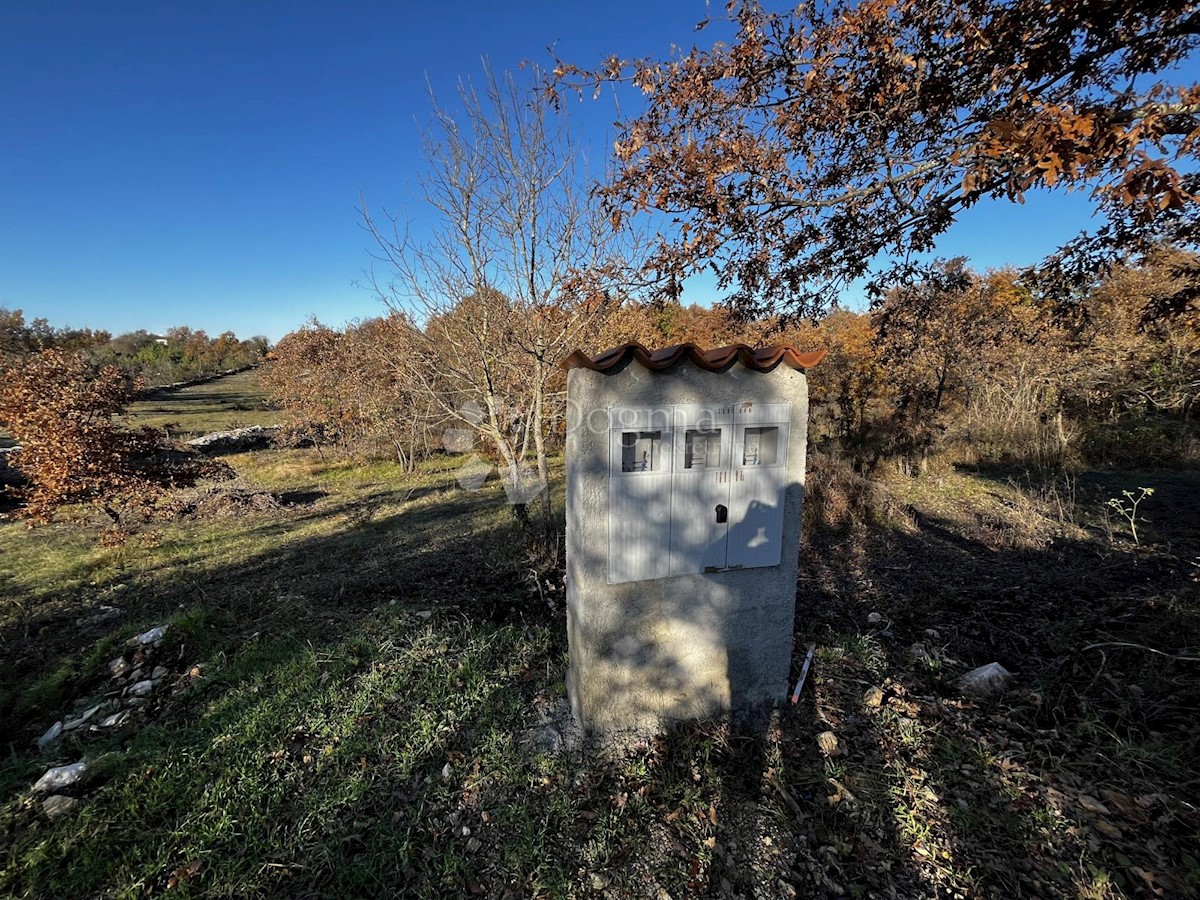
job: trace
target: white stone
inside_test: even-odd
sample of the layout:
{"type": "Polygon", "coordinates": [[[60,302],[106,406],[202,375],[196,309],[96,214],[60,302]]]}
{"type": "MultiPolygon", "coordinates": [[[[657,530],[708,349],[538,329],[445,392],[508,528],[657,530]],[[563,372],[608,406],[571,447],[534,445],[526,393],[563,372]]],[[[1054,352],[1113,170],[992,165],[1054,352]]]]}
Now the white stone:
{"type": "Polygon", "coordinates": [[[130,714],[126,709],[112,714],[108,716],[99,723],[101,728],[106,728],[119,727],[129,720],[130,714]]]}
{"type": "Polygon", "coordinates": [[[186,441],[187,445],[207,455],[213,455],[262,449],[271,447],[280,430],[280,426],[252,426],[208,434],[186,441]]]}
{"type": "Polygon", "coordinates": [[[49,768],[32,788],[36,792],[50,792],[74,784],[83,776],[87,769],[86,762],[80,761],[76,763],[64,766],[49,768]]]}
{"type": "Polygon", "coordinates": [[[994,662],[979,667],[963,675],[958,681],[960,689],[966,692],[985,697],[1002,693],[1010,688],[1015,677],[998,663],[994,662]]]}
{"type": "Polygon", "coordinates": [[[45,800],[42,804],[43,813],[49,818],[54,819],[69,812],[79,804],[78,799],[62,795],[53,795],[45,800]]]}
{"type": "Polygon", "coordinates": [[[109,668],[110,672],[113,677],[118,677],[122,676],[130,671],[132,667],[129,661],[122,656],[112,660],[109,664],[109,668]]]}
{"type": "Polygon", "coordinates": [[[169,626],[164,625],[152,628],[136,637],[136,643],[144,646],[156,643],[163,638],[169,626]]]}
{"type": "Polygon", "coordinates": [[[80,715],[64,722],[63,727],[63,731],[71,731],[84,725],[92,719],[101,709],[101,705],[95,705],[80,715]]]}
{"type": "Polygon", "coordinates": [[[872,612],[868,615],[867,620],[869,624],[878,624],[882,622],[882,617],[880,613],[876,612],[872,612]]]}
{"type": "Polygon", "coordinates": [[[156,666],[151,675],[151,679],[155,681],[159,680],[165,677],[169,674],[169,670],[165,667],[161,666],[156,666]]]}
{"type": "Polygon", "coordinates": [[[134,684],[127,689],[127,693],[133,697],[144,697],[150,694],[155,686],[153,681],[149,680],[144,680],[134,684]]]}
{"type": "Polygon", "coordinates": [[[37,741],[37,747],[42,748],[58,739],[64,731],[63,723],[60,719],[47,729],[47,730],[37,741]]]}

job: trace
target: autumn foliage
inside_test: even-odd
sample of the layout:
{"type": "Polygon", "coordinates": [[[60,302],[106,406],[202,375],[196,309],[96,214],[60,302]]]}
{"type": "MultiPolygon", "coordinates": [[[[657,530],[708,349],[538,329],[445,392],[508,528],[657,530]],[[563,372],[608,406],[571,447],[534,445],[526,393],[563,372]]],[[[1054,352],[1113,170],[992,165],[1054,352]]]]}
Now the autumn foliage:
{"type": "Polygon", "coordinates": [[[641,96],[642,106],[618,126],[616,174],[603,189],[615,224],[652,209],[667,226],[649,269],[674,278],[713,264],[741,310],[758,313],[781,305],[799,313],[826,309],[836,290],[865,275],[878,294],[896,284],[918,280],[936,240],[962,212],[986,197],[1021,202],[1031,190],[1086,191],[1103,217],[1100,228],[1072,243],[1057,261],[1085,282],[1100,262],[1165,241],[1195,244],[1197,217],[1195,161],[1200,132],[1200,86],[1188,81],[1179,66],[1200,43],[1200,18],[1193,4],[1119,0],[1048,2],[1037,0],[837,0],[774,11],[753,0],[733,0],[700,25],[714,40],[662,59],[610,59],[596,67],[562,60],[547,91],[558,100],[564,89],[590,94],[610,85],[641,96]]]}
{"type": "MultiPolygon", "coordinates": [[[[864,474],[887,465],[917,476],[937,462],[1004,463],[1052,469],[1086,462],[1119,465],[1200,461],[1200,257],[1162,247],[1137,264],[1119,266],[1069,305],[1041,294],[1026,274],[1008,268],[977,274],[961,259],[938,262],[931,278],[889,293],[870,311],[835,310],[815,321],[795,322],[776,317],[748,319],[725,308],[625,301],[590,311],[578,328],[580,346],[594,353],[631,340],[655,347],[688,342],[710,347],[741,343],[828,350],[825,359],[810,372],[813,444],[846,457],[864,474]]],[[[473,408],[482,442],[469,437],[466,447],[504,462],[488,435],[492,426],[521,459],[531,451],[535,399],[520,338],[530,327],[520,311],[496,295],[487,303],[473,297],[422,327],[401,316],[369,320],[339,331],[315,323],[284,338],[264,376],[276,396],[315,439],[356,454],[393,453],[408,463],[433,453],[462,450],[444,437],[463,432],[462,416],[473,408]],[[485,386],[495,410],[494,426],[487,419],[485,386]]],[[[565,376],[556,370],[541,398],[546,441],[558,448],[562,434],[565,376]]]]}
{"type": "Polygon", "coordinates": [[[165,489],[194,483],[200,477],[225,473],[223,465],[197,459],[166,443],[162,435],[149,429],[129,429],[119,422],[127,406],[137,395],[142,385],[112,366],[96,370],[83,357],[58,350],[46,350],[24,358],[0,372],[0,423],[16,438],[21,448],[9,460],[31,482],[16,492],[24,504],[19,512],[31,521],[47,521],[60,506],[89,502],[101,508],[116,523],[127,514],[146,514],[165,489]]]}
{"type": "Polygon", "coordinates": [[[438,401],[421,388],[413,369],[425,360],[417,348],[422,338],[403,316],[395,315],[358,322],[339,331],[314,321],[284,337],[275,348],[272,361],[263,370],[263,383],[287,414],[289,435],[293,441],[311,442],[319,447],[331,446],[358,456],[393,456],[408,469],[440,444],[433,427],[441,420],[432,413],[438,401]]]}

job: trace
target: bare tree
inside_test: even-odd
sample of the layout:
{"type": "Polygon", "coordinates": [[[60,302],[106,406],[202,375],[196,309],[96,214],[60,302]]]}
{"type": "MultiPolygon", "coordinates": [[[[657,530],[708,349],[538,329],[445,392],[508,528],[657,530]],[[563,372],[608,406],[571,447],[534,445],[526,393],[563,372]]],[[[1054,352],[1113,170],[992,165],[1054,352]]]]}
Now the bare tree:
{"type": "Polygon", "coordinates": [[[611,304],[630,235],[617,233],[592,197],[583,151],[545,93],[536,90],[539,74],[532,72],[526,86],[509,74],[498,77],[486,68],[482,89],[469,81],[459,82],[457,111],[434,104],[434,121],[425,136],[426,172],[422,180],[423,198],[437,216],[427,239],[415,241],[394,215],[377,221],[363,204],[363,220],[390,272],[384,281],[372,275],[372,285],[389,308],[411,315],[425,335],[424,359],[415,358],[409,374],[458,422],[476,431],[499,454],[504,484],[521,517],[526,503],[540,493],[543,516],[550,517],[546,439],[548,412],[560,399],[556,391],[557,363],[583,339],[601,311],[611,304]],[[526,461],[531,449],[537,466],[531,469],[526,461]]]}

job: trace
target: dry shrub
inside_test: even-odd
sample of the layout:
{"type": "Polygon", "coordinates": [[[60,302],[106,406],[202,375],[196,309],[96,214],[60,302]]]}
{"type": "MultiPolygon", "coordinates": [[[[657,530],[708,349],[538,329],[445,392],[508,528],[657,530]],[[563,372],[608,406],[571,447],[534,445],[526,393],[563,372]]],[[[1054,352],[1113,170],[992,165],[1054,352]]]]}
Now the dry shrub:
{"type": "Polygon", "coordinates": [[[277,512],[282,506],[278,496],[271,492],[242,485],[219,484],[177,495],[164,510],[170,517],[193,519],[215,519],[236,517],[244,515],[277,512]]]}
{"type": "Polygon", "coordinates": [[[99,546],[106,548],[113,548],[123,546],[130,536],[130,532],[118,526],[109,526],[100,533],[98,541],[99,546]]]}
{"type": "Polygon", "coordinates": [[[205,459],[166,440],[161,433],[148,428],[132,429],[123,424],[126,408],[144,386],[111,366],[97,370],[81,355],[49,350],[27,357],[0,371],[0,421],[21,445],[18,451],[8,454],[8,461],[28,479],[29,484],[9,490],[25,503],[19,513],[32,523],[48,521],[61,507],[89,503],[104,511],[115,524],[124,524],[126,518],[145,518],[169,488],[189,486],[202,478],[231,476],[231,470],[225,464],[205,459]]]}
{"type": "Polygon", "coordinates": [[[814,452],[809,456],[805,488],[803,530],[808,536],[827,529],[839,531],[884,520],[894,512],[894,504],[886,490],[880,483],[857,472],[847,458],[814,452]]]}

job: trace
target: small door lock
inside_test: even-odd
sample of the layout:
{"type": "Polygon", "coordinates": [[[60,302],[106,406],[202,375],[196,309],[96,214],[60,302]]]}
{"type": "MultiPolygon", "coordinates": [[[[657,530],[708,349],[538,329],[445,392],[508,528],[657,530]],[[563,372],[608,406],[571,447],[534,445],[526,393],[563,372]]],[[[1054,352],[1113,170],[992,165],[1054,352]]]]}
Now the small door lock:
{"type": "Polygon", "coordinates": [[[728,517],[728,508],[724,505],[718,504],[715,509],[716,517],[716,521],[718,524],[727,523],[728,517]]]}

